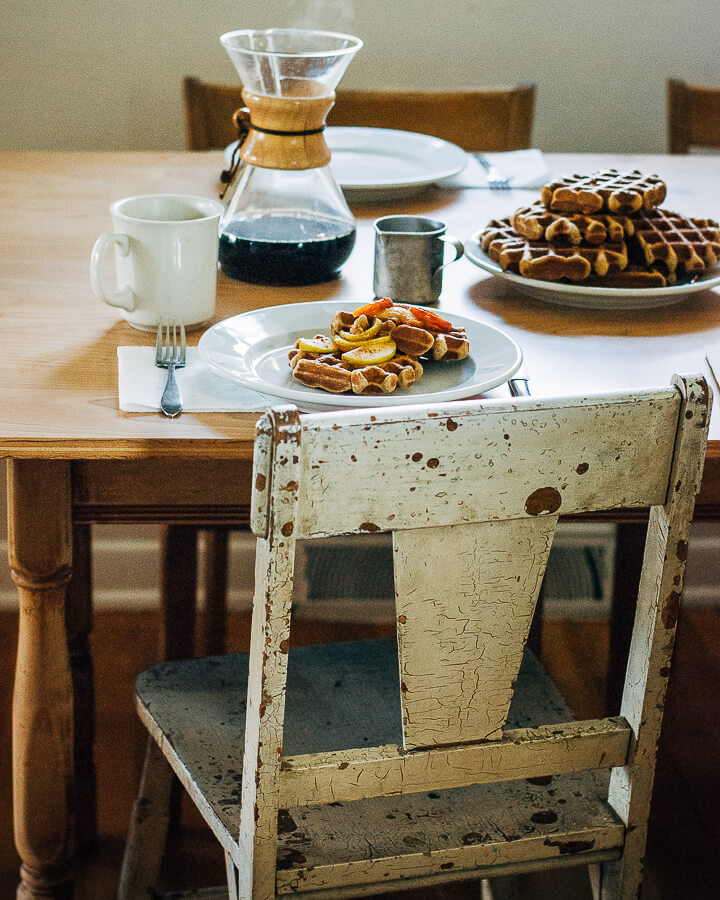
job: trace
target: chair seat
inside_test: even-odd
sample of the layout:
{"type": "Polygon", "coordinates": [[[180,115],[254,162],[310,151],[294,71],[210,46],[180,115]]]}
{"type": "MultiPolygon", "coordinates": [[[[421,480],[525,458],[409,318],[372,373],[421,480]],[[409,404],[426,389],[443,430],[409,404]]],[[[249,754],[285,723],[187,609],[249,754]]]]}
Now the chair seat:
{"type": "MultiPolygon", "coordinates": [[[[277,893],[322,891],[346,883],[374,885],[379,892],[387,872],[382,862],[414,847],[428,862],[420,871],[408,867],[407,886],[422,883],[422,876],[444,871],[448,881],[462,877],[471,868],[475,878],[483,866],[512,868],[513,863],[534,856],[552,864],[588,863],[588,856],[611,859],[623,842],[623,825],[607,803],[608,772],[600,770],[559,776],[283,810],[279,817],[277,893]],[[573,826],[577,817],[586,822],[582,830],[573,826]]],[[[158,664],[138,678],[136,688],[140,715],[154,738],[165,745],[169,760],[225,849],[237,862],[242,758],[223,775],[225,761],[243,744],[248,665],[246,653],[158,664]]],[[[398,690],[397,646],[394,638],[290,648],[284,750],[286,757],[327,750],[402,743],[398,690]]],[[[528,727],[571,721],[574,716],[550,678],[531,653],[526,650],[506,728],[528,727]]]]}

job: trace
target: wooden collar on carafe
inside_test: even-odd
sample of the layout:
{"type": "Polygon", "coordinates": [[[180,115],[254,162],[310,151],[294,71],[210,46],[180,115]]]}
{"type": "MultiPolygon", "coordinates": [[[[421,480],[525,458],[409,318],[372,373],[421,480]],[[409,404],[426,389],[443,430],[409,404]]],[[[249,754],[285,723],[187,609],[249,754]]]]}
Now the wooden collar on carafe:
{"type": "MultiPolygon", "coordinates": [[[[248,110],[237,110],[234,118],[240,129],[239,117],[244,114],[247,118],[247,133],[241,143],[239,156],[243,162],[260,167],[284,170],[300,170],[320,167],[329,164],[331,154],[324,137],[325,119],[335,100],[335,94],[322,93],[315,97],[277,97],[258,95],[245,89],[242,94],[248,110]]],[[[319,85],[319,90],[325,89],[319,85]]]]}

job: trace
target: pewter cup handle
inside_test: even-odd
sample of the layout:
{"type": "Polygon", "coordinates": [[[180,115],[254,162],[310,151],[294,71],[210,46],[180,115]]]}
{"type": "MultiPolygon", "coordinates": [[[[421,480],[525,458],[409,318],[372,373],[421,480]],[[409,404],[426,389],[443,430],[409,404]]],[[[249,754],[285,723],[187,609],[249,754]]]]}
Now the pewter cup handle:
{"type": "Polygon", "coordinates": [[[446,268],[451,264],[460,259],[464,254],[464,247],[463,242],[450,235],[439,235],[437,238],[447,244],[454,246],[456,253],[455,257],[437,268],[433,273],[431,281],[434,284],[442,278],[442,270],[446,268]]]}

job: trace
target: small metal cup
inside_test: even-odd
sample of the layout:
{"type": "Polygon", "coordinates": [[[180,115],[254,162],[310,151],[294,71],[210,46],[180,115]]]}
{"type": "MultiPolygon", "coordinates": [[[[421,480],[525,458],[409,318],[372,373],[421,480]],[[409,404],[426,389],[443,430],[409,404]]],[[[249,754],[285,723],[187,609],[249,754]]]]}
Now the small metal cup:
{"type": "Polygon", "coordinates": [[[374,291],[376,297],[389,297],[397,302],[431,306],[437,304],[442,288],[442,270],[465,254],[462,242],[446,234],[446,225],[438,220],[410,215],[394,215],[379,218],[375,222],[374,291]],[[456,256],[448,262],[444,263],[445,244],[454,245],[456,256]]]}

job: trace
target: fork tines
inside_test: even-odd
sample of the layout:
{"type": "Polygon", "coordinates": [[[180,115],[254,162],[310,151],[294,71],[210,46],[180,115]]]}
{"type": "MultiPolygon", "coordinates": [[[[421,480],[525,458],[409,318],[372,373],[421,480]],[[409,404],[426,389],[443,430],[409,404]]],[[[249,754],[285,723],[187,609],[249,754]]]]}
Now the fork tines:
{"type": "Polygon", "coordinates": [[[164,320],[160,319],[158,323],[156,342],[156,365],[165,366],[172,364],[181,368],[185,364],[186,352],[186,338],[183,320],[164,320]]]}

